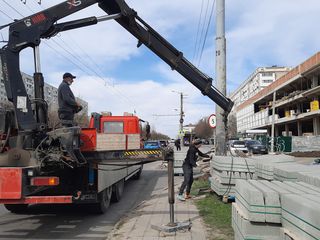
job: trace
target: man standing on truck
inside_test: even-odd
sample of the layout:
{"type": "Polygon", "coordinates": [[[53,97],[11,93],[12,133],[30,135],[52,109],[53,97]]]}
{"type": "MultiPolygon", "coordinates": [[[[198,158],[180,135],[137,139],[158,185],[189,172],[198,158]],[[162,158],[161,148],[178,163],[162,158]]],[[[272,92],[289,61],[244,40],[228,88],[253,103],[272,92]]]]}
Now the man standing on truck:
{"type": "Polygon", "coordinates": [[[203,153],[198,149],[201,147],[202,141],[199,139],[195,139],[188,149],[187,154],[182,166],[184,175],[184,180],[180,188],[179,193],[177,198],[182,201],[184,201],[187,199],[191,198],[190,193],[191,188],[193,181],[193,167],[197,167],[196,162],[198,157],[197,155],[201,156],[202,157],[211,157],[208,155],[203,153]],[[186,187],[186,194],[187,195],[183,196],[184,190],[186,187]]]}
{"type": "Polygon", "coordinates": [[[68,73],[63,74],[63,80],[58,89],[58,106],[59,104],[58,114],[59,118],[61,121],[62,126],[67,127],[71,127],[75,124],[73,122],[74,118],[74,114],[77,113],[82,110],[82,106],[78,103],[76,101],[73,93],[70,88],[70,86],[73,82],[73,79],[77,77],[75,76],[74,76],[70,73],[66,72],[68,73]]]}

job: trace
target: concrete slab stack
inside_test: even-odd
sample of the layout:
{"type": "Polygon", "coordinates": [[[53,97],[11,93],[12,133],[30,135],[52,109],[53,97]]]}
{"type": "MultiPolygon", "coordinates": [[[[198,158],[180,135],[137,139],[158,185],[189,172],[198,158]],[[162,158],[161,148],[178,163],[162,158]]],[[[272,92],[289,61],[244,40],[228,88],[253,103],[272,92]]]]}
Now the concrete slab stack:
{"type": "MultiPolygon", "coordinates": [[[[296,163],[289,166],[287,165],[283,165],[275,166],[274,169],[274,178],[275,180],[284,181],[298,181],[299,179],[298,180],[299,173],[307,173],[311,173],[315,172],[319,173],[319,177],[320,175],[320,165],[305,165],[296,163]]],[[[300,181],[302,180],[301,178],[300,181]]]]}
{"type": "Polygon", "coordinates": [[[295,235],[286,229],[284,228],[280,228],[280,236],[281,240],[291,240],[298,239],[295,235]]]}
{"type": "Polygon", "coordinates": [[[234,196],[234,191],[235,181],[238,179],[255,179],[255,160],[247,158],[240,157],[222,156],[215,156],[210,163],[211,183],[211,187],[217,194],[221,196],[223,195],[234,196]]]}
{"type": "Polygon", "coordinates": [[[263,222],[263,224],[266,220],[265,215],[265,210],[264,197],[262,192],[247,181],[245,180],[236,180],[235,197],[236,202],[238,207],[241,211],[243,213],[243,217],[248,220],[254,222],[263,222]]]}
{"type": "Polygon", "coordinates": [[[236,203],[232,203],[232,226],[234,230],[234,239],[237,240],[251,239],[258,240],[282,240],[280,237],[280,227],[277,225],[273,224],[257,223],[253,223],[249,221],[243,217],[243,214],[236,203]]]}
{"type": "Polygon", "coordinates": [[[264,181],[260,181],[250,180],[248,182],[254,187],[260,191],[263,195],[264,204],[265,222],[270,223],[281,223],[281,206],[280,202],[279,193],[271,188],[264,184],[264,181]]]}
{"type": "Polygon", "coordinates": [[[320,171],[318,169],[320,168],[316,169],[312,172],[299,172],[298,175],[298,181],[302,181],[303,182],[308,183],[317,187],[320,187],[320,171]]]}
{"type": "Polygon", "coordinates": [[[283,240],[320,239],[320,188],[314,186],[303,182],[288,182],[257,180],[236,180],[235,195],[236,200],[232,210],[232,225],[235,232],[235,239],[279,239],[283,240]],[[258,231],[262,234],[256,237],[254,231],[258,231]]]}
{"type": "Polygon", "coordinates": [[[219,179],[218,177],[214,176],[210,177],[209,179],[211,186],[211,188],[217,195],[222,196],[226,195],[230,196],[234,196],[235,195],[234,184],[226,185],[228,184],[222,184],[219,179]]]}
{"type": "Polygon", "coordinates": [[[282,226],[298,238],[296,239],[302,239],[309,240],[320,239],[320,202],[319,204],[320,197],[317,202],[305,196],[300,196],[296,194],[281,194],[282,216],[282,226]]]}
{"type": "Polygon", "coordinates": [[[255,172],[258,178],[260,179],[273,180],[275,179],[274,172],[274,168],[280,166],[288,166],[293,164],[297,164],[295,162],[295,158],[291,156],[283,154],[278,154],[280,155],[270,155],[252,156],[251,158],[255,160],[255,172]]]}

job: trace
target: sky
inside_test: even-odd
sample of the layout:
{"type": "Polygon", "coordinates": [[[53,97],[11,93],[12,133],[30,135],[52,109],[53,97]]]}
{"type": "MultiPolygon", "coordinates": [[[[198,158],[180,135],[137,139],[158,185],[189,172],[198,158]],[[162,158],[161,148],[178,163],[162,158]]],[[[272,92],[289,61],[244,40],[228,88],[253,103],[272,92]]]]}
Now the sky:
{"type": "MultiPolygon", "coordinates": [[[[180,91],[184,94],[184,109],[185,115],[184,124],[195,123],[202,118],[215,113],[215,104],[185,79],[144,46],[137,48],[137,40],[117,23],[112,20],[92,26],[61,33],[50,39],[43,39],[40,48],[41,69],[46,82],[58,88],[64,72],[70,72],[77,77],[71,88],[76,96],[88,102],[90,112],[110,111],[115,115],[121,115],[125,112],[135,112],[141,118],[150,122],[152,128],[173,138],[177,135],[179,127],[180,91]]],[[[226,38],[227,60],[227,93],[232,93],[258,67],[285,66],[294,67],[319,51],[320,35],[317,25],[320,21],[320,0],[226,0],[226,38]]],[[[212,7],[215,6],[215,0],[126,0],[127,4],[143,19],[179,50],[183,52],[185,57],[205,73],[215,79],[215,11],[213,13],[205,44],[201,53],[206,28],[212,7]]],[[[26,0],[26,5],[20,0],[0,0],[0,26],[11,22],[62,2],[61,0],[42,0],[40,6],[37,0],[26,0]]],[[[106,14],[96,5],[95,5],[58,21],[62,22],[92,16],[101,16],[106,14]]],[[[27,49],[21,52],[21,70],[32,75],[34,71],[32,49],[27,49]]],[[[1,40],[7,40],[8,27],[0,30],[1,40]]]]}

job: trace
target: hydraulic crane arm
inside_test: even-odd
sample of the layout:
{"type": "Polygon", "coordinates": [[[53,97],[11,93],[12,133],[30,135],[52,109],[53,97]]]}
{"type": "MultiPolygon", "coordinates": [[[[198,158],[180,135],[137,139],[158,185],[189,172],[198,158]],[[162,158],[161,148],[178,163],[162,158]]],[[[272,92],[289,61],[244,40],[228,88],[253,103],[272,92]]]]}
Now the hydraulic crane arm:
{"type": "Polygon", "coordinates": [[[113,14],[121,12],[122,17],[115,20],[139,40],[138,47],[142,44],[146,46],[170,66],[172,69],[177,71],[201,91],[203,95],[206,95],[228,113],[230,112],[233,106],[233,102],[225,96],[212,85],[212,78],[208,77],[198,69],[184,57],[182,52],[179,51],[166,40],[142,19],[138,16],[136,12],[127,5],[124,0],[114,0],[110,1],[100,1],[99,6],[109,14],[113,14]]]}
{"type": "MultiPolygon", "coordinates": [[[[44,107],[40,104],[36,104],[36,115],[34,118],[29,99],[20,74],[19,57],[20,51],[27,47],[31,47],[35,49],[40,43],[40,38],[48,38],[59,32],[90,25],[98,23],[99,19],[94,17],[59,24],[55,23],[62,18],[96,3],[98,3],[100,8],[110,15],[123,27],[138,39],[138,46],[144,44],[171,67],[174,70],[176,70],[200,90],[202,94],[206,95],[215,102],[229,114],[233,105],[233,102],[216,89],[212,84],[212,79],[204,74],[186,59],[181,52],[174,47],[138,16],[136,12],[127,5],[124,0],[69,0],[30,16],[22,19],[11,24],[9,30],[9,42],[0,52],[1,56],[3,75],[8,99],[14,103],[18,125],[20,130],[37,130],[46,117],[36,116],[44,112],[37,109],[44,107]]],[[[43,101],[43,78],[40,72],[40,76],[35,74],[35,98],[43,101]]]]}

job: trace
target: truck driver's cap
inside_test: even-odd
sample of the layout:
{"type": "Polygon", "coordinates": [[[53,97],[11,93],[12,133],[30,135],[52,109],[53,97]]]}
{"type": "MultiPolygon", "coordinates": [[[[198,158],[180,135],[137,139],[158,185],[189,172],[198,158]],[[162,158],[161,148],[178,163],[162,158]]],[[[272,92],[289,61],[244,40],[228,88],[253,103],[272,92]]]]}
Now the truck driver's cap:
{"type": "Polygon", "coordinates": [[[68,78],[76,78],[76,76],[73,76],[71,73],[67,72],[63,74],[63,79],[68,78]]]}

